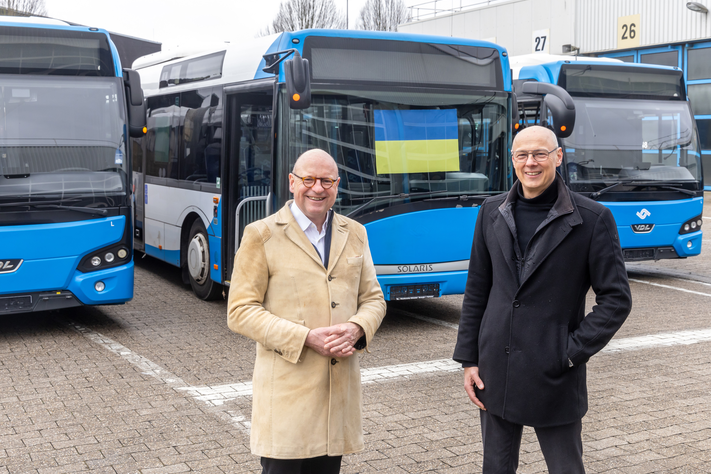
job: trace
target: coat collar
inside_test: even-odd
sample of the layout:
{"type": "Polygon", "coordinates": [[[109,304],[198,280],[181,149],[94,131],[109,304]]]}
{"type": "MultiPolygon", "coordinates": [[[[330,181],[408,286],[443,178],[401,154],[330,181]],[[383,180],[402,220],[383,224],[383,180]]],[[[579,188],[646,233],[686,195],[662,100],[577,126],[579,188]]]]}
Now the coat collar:
{"type": "MultiPolygon", "coordinates": [[[[321,266],[323,266],[321,259],[311,243],[299,226],[291,211],[290,206],[293,200],[289,200],[276,214],[276,224],[282,227],[286,236],[321,266]]],[[[330,248],[328,274],[333,269],[344,249],[349,232],[347,219],[334,212],[332,214],[332,229],[331,244],[330,248]]]]}
{"type": "Polygon", "coordinates": [[[558,188],[558,198],[544,220],[533,235],[537,240],[529,249],[529,254],[523,256],[517,242],[517,232],[513,212],[513,208],[518,198],[520,183],[517,181],[507,195],[506,199],[490,214],[494,221],[494,227],[498,241],[510,269],[522,286],[546,258],[563,240],[575,226],[583,222],[571,193],[560,175],[556,173],[555,184],[558,188]],[[547,225],[561,230],[558,232],[548,232],[544,235],[538,236],[547,225]]]}

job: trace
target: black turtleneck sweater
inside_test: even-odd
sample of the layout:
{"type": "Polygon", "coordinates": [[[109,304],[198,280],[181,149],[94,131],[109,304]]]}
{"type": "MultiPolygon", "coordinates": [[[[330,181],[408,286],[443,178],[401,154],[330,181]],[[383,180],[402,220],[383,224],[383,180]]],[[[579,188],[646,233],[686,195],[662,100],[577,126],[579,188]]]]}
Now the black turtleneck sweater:
{"type": "Polygon", "coordinates": [[[514,210],[514,217],[517,233],[517,237],[521,254],[525,255],[528,244],[538,227],[546,218],[549,212],[557,200],[558,194],[556,180],[540,195],[531,199],[526,199],[523,195],[520,182],[518,188],[518,198],[515,203],[514,210]]]}

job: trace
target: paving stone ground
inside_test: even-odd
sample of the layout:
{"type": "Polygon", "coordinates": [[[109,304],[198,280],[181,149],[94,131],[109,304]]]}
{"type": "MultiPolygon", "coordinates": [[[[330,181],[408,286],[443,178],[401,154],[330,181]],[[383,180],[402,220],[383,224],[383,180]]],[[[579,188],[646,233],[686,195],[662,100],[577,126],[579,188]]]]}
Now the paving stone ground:
{"type": "MultiPolygon", "coordinates": [[[[249,453],[248,425],[251,415],[251,397],[243,396],[217,403],[196,399],[186,387],[216,387],[250,381],[253,366],[254,343],[226,329],[226,302],[198,302],[173,267],[148,258],[137,259],[135,300],[122,305],[0,318],[0,473],[175,473],[184,472],[223,473],[260,472],[258,460],[249,453]]],[[[583,429],[586,468],[589,473],[711,473],[711,341],[598,354],[588,363],[590,406],[583,429]]],[[[446,371],[376,381],[363,385],[366,451],[344,457],[343,473],[480,473],[482,449],[477,409],[469,402],[462,387],[462,371],[446,371]]],[[[634,311],[615,339],[711,328],[711,250],[694,259],[628,265],[634,297],[634,311]]],[[[461,297],[392,304],[369,354],[362,356],[361,365],[366,369],[450,358],[454,344],[461,297]],[[422,320],[418,316],[447,323],[440,325],[422,320]]],[[[525,428],[519,473],[547,473],[533,430],[525,428]]]]}

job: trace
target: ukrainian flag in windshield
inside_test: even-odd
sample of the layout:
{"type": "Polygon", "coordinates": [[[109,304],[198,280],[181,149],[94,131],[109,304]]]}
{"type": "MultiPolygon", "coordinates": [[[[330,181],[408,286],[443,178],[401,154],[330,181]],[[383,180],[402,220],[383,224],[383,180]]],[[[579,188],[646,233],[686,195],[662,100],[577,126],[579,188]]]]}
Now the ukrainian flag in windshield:
{"type": "Polygon", "coordinates": [[[422,109],[418,110],[374,110],[376,168],[378,174],[396,174],[459,171],[458,119],[456,109],[422,109]]]}

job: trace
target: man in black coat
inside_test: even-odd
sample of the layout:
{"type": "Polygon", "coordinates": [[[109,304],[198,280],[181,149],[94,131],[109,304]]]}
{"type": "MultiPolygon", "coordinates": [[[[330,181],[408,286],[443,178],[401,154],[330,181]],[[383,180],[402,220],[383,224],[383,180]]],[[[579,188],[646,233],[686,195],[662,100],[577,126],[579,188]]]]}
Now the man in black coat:
{"type": "Polygon", "coordinates": [[[584,474],[582,458],[581,421],[587,410],[586,362],[606,345],[624,322],[631,309],[631,296],[615,222],[609,208],[570,191],[556,171],[564,155],[552,130],[537,126],[524,129],[514,138],[512,158],[518,180],[509,192],[486,200],[479,211],[475,231],[454,359],[465,367],[465,388],[471,400],[480,408],[484,454],[483,473],[516,473],[523,425],[534,427],[550,474],[584,474]],[[590,287],[595,291],[596,303],[591,312],[585,316],[586,295],[590,287]]]}

